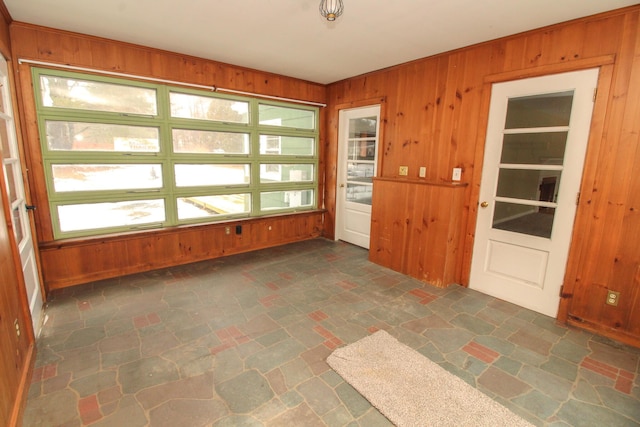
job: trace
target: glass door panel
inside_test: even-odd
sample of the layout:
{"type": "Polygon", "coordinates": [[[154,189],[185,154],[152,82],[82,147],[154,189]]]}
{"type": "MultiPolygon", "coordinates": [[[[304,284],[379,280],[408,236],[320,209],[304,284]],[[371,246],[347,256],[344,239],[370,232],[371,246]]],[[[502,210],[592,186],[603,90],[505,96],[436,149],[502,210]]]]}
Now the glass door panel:
{"type": "Polygon", "coordinates": [[[496,203],[493,215],[492,228],[546,238],[551,237],[559,187],[563,169],[573,95],[573,91],[512,98],[508,100],[495,196],[496,203]]]}

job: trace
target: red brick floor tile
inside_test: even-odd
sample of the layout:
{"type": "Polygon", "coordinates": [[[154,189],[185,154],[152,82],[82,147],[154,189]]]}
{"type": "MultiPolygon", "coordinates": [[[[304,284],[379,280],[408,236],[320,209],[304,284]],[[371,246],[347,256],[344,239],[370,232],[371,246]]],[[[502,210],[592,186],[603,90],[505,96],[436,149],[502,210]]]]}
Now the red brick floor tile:
{"type": "Polygon", "coordinates": [[[500,355],[500,354],[488,348],[473,341],[463,347],[463,350],[471,355],[476,358],[484,362],[489,364],[494,362],[500,355]]]}
{"type": "Polygon", "coordinates": [[[85,425],[90,424],[102,418],[102,415],[98,403],[97,397],[95,394],[79,399],[78,404],[78,410],[80,414],[82,421],[85,425]]]}
{"type": "Polygon", "coordinates": [[[584,368],[600,374],[607,377],[615,380],[618,375],[618,368],[609,365],[602,362],[597,361],[589,357],[585,357],[580,365],[584,368]]]}
{"type": "Polygon", "coordinates": [[[318,321],[321,321],[327,319],[329,316],[320,310],[318,310],[313,312],[308,314],[308,315],[312,320],[320,322],[318,321]]]}

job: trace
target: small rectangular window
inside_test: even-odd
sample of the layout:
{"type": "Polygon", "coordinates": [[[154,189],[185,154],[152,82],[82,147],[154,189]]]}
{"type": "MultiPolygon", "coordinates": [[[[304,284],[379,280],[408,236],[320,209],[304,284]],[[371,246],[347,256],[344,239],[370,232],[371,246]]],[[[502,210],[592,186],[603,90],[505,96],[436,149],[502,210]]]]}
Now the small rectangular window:
{"type": "Polygon", "coordinates": [[[219,216],[228,215],[249,214],[251,211],[251,195],[247,193],[243,194],[234,194],[216,195],[194,196],[182,197],[178,198],[178,216],[180,220],[184,220],[196,218],[214,218],[219,216]]]}
{"type": "Polygon", "coordinates": [[[165,221],[165,207],[163,198],[152,200],[136,200],[113,202],[60,205],[57,210],[61,232],[69,232],[119,227],[132,227],[155,223],[161,223],[165,221]]]}
{"type": "Polygon", "coordinates": [[[162,188],[162,164],[53,164],[52,171],[55,192],[62,192],[95,191],[114,190],[153,189],[162,188]]]}
{"type": "Polygon", "coordinates": [[[172,133],[173,149],[174,153],[216,154],[237,155],[245,155],[250,153],[250,135],[246,133],[192,130],[184,129],[173,129],[172,133]]]}
{"type": "Polygon", "coordinates": [[[265,104],[259,104],[259,124],[262,125],[276,126],[297,129],[302,129],[311,130],[315,129],[315,113],[311,110],[271,105],[265,104]]]}
{"type": "Polygon", "coordinates": [[[305,156],[313,156],[315,153],[315,138],[271,135],[260,135],[260,154],[267,155],[305,156]]]}
{"type": "Polygon", "coordinates": [[[171,92],[170,97],[171,117],[204,120],[228,123],[240,123],[245,124],[249,123],[249,103],[241,101],[216,97],[201,96],[182,93],[171,92]]]}
{"type": "Polygon", "coordinates": [[[151,152],[156,153],[160,151],[159,138],[159,128],[153,127],[114,124],[60,121],[54,121],[46,120],[46,129],[47,146],[50,151],[71,151],[80,152],[84,151],[109,152],[122,152],[141,153],[151,152]]]}
{"type": "Polygon", "coordinates": [[[311,182],[314,178],[314,164],[260,164],[260,183],[281,182],[311,182]]]}
{"type": "Polygon", "coordinates": [[[175,164],[175,180],[178,187],[218,186],[227,186],[247,184],[250,182],[250,164],[175,164]]]}
{"type": "Polygon", "coordinates": [[[291,190],[279,191],[261,192],[261,211],[267,211],[289,209],[293,208],[310,207],[314,205],[314,190],[308,189],[304,190],[291,190]]]}
{"type": "Polygon", "coordinates": [[[88,80],[49,75],[40,75],[40,92],[42,100],[42,104],[46,107],[81,110],[98,111],[153,116],[157,115],[157,101],[156,90],[147,88],[88,80]]]}

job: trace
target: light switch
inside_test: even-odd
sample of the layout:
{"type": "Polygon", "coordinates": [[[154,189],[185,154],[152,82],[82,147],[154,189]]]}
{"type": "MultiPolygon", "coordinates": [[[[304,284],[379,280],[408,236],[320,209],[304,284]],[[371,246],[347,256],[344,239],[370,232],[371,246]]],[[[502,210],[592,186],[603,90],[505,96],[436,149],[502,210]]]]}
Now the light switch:
{"type": "Polygon", "coordinates": [[[461,179],[462,169],[460,168],[453,168],[452,179],[452,181],[460,181],[461,179]]]}
{"type": "Polygon", "coordinates": [[[426,167],[420,167],[419,172],[419,177],[423,178],[426,177],[426,167]]]}

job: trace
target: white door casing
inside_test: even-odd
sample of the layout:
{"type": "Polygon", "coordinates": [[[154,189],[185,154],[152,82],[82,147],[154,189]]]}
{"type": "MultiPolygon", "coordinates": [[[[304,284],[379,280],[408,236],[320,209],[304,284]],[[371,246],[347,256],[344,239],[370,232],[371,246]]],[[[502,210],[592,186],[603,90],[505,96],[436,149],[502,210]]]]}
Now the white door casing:
{"type": "Polygon", "coordinates": [[[10,200],[13,230],[19,250],[23,273],[35,336],[39,336],[43,306],[40,282],[31,230],[30,219],[26,207],[26,201],[14,117],[8,74],[7,61],[0,55],[0,125],[4,128],[0,135],[2,145],[3,171],[7,185],[7,192],[10,200]]]}
{"type": "Polygon", "coordinates": [[[370,242],[371,212],[371,204],[373,188],[373,178],[377,173],[380,109],[380,105],[359,108],[340,110],[339,115],[337,181],[336,198],[336,225],[335,236],[336,240],[342,240],[368,249],[370,242]]]}
{"type": "Polygon", "coordinates": [[[556,317],[560,298],[560,291],[566,268],[591,121],[594,95],[598,77],[598,68],[493,84],[491,98],[470,281],[471,288],[552,317],[556,317]]]}

